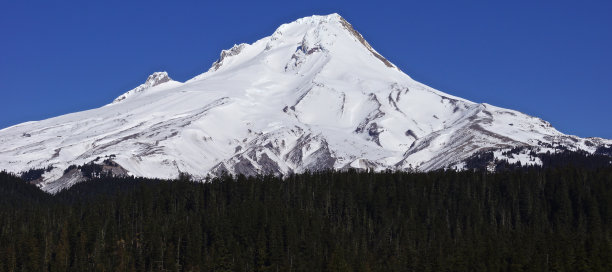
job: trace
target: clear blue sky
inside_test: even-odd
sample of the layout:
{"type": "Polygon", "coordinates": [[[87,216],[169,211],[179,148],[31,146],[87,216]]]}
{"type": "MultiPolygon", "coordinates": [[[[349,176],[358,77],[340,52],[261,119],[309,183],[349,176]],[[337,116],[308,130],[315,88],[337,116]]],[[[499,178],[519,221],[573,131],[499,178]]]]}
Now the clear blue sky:
{"type": "Polygon", "coordinates": [[[180,1],[1,1],[0,6],[0,92],[3,103],[0,109],[0,128],[26,121],[43,119],[67,113],[98,107],[110,102],[118,95],[142,83],[151,72],[166,70],[174,80],[184,81],[207,70],[222,50],[231,47],[234,43],[251,42],[271,34],[279,25],[305,16],[337,12],[351,22],[380,53],[415,79],[447,93],[472,100],[514,109],[548,120],[562,132],[582,136],[612,137],[612,1],[395,1],[254,1],[241,3],[234,1],[180,1]]]}

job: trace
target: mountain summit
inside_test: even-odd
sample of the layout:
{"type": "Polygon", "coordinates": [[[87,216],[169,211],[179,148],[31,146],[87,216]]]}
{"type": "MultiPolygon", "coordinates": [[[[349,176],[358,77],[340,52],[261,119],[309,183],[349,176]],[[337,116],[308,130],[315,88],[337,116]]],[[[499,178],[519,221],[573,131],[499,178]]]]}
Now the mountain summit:
{"type": "Polygon", "coordinates": [[[0,130],[0,167],[15,173],[36,169],[45,169],[35,181],[43,190],[54,192],[97,174],[131,175],[159,178],[175,178],[182,172],[199,179],[224,173],[252,175],[259,174],[284,174],[307,171],[354,168],[380,170],[389,169],[426,171],[443,168],[465,169],[468,158],[486,151],[495,152],[495,158],[527,164],[541,164],[535,153],[554,152],[560,147],[592,153],[612,145],[612,141],[598,138],[582,138],[566,135],[556,130],[546,121],[511,110],[473,102],[444,93],[413,80],[380,54],[339,14],[325,16],[310,16],[281,26],[271,35],[250,44],[240,44],[223,51],[208,71],[184,83],[172,81],[166,72],[154,73],[141,85],[125,93],[104,107],[65,115],[37,122],[29,122],[0,130]]]}

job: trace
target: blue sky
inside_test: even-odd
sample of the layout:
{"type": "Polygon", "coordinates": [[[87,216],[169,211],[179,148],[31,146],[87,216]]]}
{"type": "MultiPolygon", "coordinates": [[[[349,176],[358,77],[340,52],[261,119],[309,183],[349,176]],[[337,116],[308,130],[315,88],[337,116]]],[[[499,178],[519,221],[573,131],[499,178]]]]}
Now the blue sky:
{"type": "Polygon", "coordinates": [[[612,1],[366,1],[254,1],[250,2],[214,1],[1,1],[0,10],[0,91],[3,102],[0,108],[0,127],[98,107],[108,103],[124,92],[142,83],[151,72],[166,70],[174,80],[184,81],[207,70],[218,57],[221,50],[231,47],[234,43],[251,42],[271,34],[279,25],[305,16],[337,12],[347,19],[384,56],[413,78],[442,91],[471,100],[518,110],[549,121],[562,132],[586,137],[595,136],[612,139],[612,1]]]}

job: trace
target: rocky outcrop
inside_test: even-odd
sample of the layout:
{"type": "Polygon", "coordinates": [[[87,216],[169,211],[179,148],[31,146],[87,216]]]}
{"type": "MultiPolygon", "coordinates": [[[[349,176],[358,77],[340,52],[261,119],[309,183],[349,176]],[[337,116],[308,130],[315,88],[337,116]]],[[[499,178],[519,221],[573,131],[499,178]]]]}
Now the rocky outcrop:
{"type": "Polygon", "coordinates": [[[122,101],[131,96],[137,93],[140,93],[148,89],[162,84],[168,82],[172,81],[167,72],[155,72],[149,76],[145,82],[137,87],[123,94],[115,99],[112,103],[117,103],[122,101]]]}

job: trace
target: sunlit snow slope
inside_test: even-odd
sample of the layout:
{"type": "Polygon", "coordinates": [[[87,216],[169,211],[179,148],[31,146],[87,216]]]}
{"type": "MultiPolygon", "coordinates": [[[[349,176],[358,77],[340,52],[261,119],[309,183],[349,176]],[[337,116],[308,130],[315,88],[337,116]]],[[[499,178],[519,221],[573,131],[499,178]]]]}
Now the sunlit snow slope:
{"type": "Polygon", "coordinates": [[[563,145],[569,148],[594,152],[597,147],[612,142],[597,138],[585,139],[562,134],[545,121],[515,111],[469,101],[443,93],[413,80],[375,51],[351,25],[337,14],[307,17],[281,26],[270,36],[250,44],[240,44],[222,52],[219,60],[206,72],[184,83],[174,81],[164,72],[152,74],[144,84],[120,96],[110,104],[97,109],[65,115],[41,121],[24,123],[0,131],[0,168],[16,173],[36,168],[50,168],[37,183],[46,191],[55,192],[83,179],[79,172],[66,170],[69,166],[110,160],[119,165],[108,168],[115,173],[158,178],[176,178],[182,171],[198,178],[217,175],[224,171],[234,174],[272,173],[277,174],[334,168],[429,170],[447,167],[461,167],[462,161],[479,151],[526,146],[563,145]]]}

